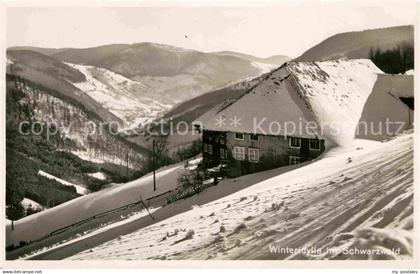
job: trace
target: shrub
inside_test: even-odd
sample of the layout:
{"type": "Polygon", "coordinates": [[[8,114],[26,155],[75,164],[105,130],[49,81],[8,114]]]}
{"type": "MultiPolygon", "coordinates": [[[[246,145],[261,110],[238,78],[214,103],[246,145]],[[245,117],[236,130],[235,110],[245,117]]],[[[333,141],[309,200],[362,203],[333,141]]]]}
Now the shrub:
{"type": "Polygon", "coordinates": [[[41,212],[41,210],[36,208],[32,208],[31,206],[27,208],[26,211],[26,216],[28,216],[36,213],[41,212]]]}
{"type": "Polygon", "coordinates": [[[186,234],[185,239],[192,239],[195,233],[194,230],[190,229],[186,234]]]}
{"type": "Polygon", "coordinates": [[[202,183],[206,180],[210,178],[208,173],[206,169],[195,168],[197,169],[189,171],[188,172],[183,174],[178,178],[179,188],[184,192],[189,192],[191,191],[196,194],[199,194],[203,189],[204,184],[202,183]]]}
{"type": "Polygon", "coordinates": [[[22,247],[29,244],[27,241],[20,240],[22,241],[19,242],[19,246],[22,247]]]}
{"type": "Polygon", "coordinates": [[[244,223],[240,223],[234,230],[235,233],[237,233],[247,228],[246,224],[244,223]]]}
{"type": "Polygon", "coordinates": [[[95,178],[90,177],[92,176],[84,176],[84,181],[86,186],[91,192],[95,192],[100,190],[104,188],[103,187],[109,183],[107,180],[102,180],[95,178]]]}
{"type": "Polygon", "coordinates": [[[226,168],[225,169],[225,175],[229,178],[236,178],[241,176],[242,175],[241,170],[235,167],[228,167],[226,168]]]}
{"type": "Polygon", "coordinates": [[[24,217],[25,215],[25,210],[21,203],[19,202],[14,202],[7,207],[6,211],[6,215],[8,219],[13,220],[17,220],[24,217]]]}
{"type": "Polygon", "coordinates": [[[6,252],[9,252],[15,249],[15,248],[14,244],[10,244],[12,245],[6,246],[6,252]]]}

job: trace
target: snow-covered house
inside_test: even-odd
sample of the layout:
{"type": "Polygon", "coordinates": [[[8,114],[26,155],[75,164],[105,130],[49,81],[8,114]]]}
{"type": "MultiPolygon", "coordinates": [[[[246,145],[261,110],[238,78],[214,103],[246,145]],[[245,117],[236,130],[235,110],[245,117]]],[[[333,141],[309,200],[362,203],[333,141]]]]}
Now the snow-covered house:
{"type": "Polygon", "coordinates": [[[217,106],[197,119],[194,123],[195,127],[200,127],[203,133],[203,153],[204,163],[209,166],[214,166],[224,162],[237,162],[241,169],[249,172],[273,167],[299,163],[319,156],[325,149],[324,140],[320,136],[316,129],[308,128],[302,128],[312,125],[317,125],[314,116],[304,103],[296,91],[296,84],[285,66],[270,75],[256,87],[245,94],[234,102],[225,102],[217,106]]]}
{"type": "MultiPolygon", "coordinates": [[[[378,122],[377,116],[366,109],[366,104],[379,80],[386,78],[388,82],[390,77],[377,77],[384,74],[369,60],[339,60],[319,62],[290,62],[271,73],[255,87],[236,100],[219,104],[192,123],[203,133],[203,159],[206,166],[215,166],[221,163],[235,163],[244,171],[248,172],[285,165],[295,164],[312,159],[320,155],[328,144],[345,146],[357,137],[356,130],[361,119],[378,122]]],[[[400,115],[402,109],[408,107],[400,100],[395,98],[386,90],[380,88],[374,93],[384,93],[380,97],[387,102],[387,106],[394,109],[391,114],[407,123],[408,117],[404,109],[404,116],[400,115]]],[[[409,90],[402,93],[413,93],[412,83],[407,85],[409,90]]]]}

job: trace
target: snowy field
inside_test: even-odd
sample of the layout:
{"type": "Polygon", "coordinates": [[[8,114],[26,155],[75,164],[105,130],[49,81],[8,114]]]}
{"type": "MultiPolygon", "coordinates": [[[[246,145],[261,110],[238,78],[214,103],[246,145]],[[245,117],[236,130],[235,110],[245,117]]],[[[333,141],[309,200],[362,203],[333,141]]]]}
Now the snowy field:
{"type": "Polygon", "coordinates": [[[72,260],[130,260],[153,259],[362,259],[409,259],[412,255],[413,205],[413,133],[408,133],[387,142],[357,141],[350,147],[333,149],[318,161],[300,168],[269,179],[228,196],[200,206],[193,206],[190,211],[175,216],[127,235],[123,236],[71,257],[72,260]],[[345,251],[351,249],[370,249],[381,250],[381,254],[365,254],[351,255],[345,251]],[[321,252],[305,254],[295,250],[309,250],[319,248],[321,252]],[[295,252],[276,252],[277,247],[291,248],[295,252]]]}

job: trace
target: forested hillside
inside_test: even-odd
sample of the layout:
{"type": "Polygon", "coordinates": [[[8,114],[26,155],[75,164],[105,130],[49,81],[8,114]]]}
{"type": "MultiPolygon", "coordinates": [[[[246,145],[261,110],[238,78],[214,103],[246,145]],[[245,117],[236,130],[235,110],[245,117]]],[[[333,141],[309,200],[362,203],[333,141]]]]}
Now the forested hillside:
{"type": "Polygon", "coordinates": [[[111,182],[120,183],[133,178],[134,174],[138,175],[148,151],[130,143],[118,135],[113,135],[107,124],[103,123],[95,114],[85,110],[82,104],[55,91],[15,76],[7,75],[7,124],[6,129],[7,151],[6,184],[6,203],[8,207],[7,215],[11,219],[18,219],[28,214],[22,207],[21,202],[24,198],[28,198],[48,208],[55,206],[79,196],[74,186],[61,184],[55,180],[39,175],[40,170],[76,185],[81,185],[92,191],[97,191],[111,182]],[[105,178],[98,179],[91,175],[100,172],[105,178]]]}

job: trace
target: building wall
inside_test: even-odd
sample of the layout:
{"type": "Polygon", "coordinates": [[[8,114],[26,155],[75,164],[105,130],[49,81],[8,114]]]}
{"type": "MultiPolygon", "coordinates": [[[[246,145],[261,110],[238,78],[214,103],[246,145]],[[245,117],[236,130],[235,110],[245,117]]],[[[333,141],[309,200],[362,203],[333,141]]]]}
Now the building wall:
{"type": "Polygon", "coordinates": [[[204,160],[207,166],[214,166],[219,164],[222,162],[240,162],[235,165],[244,166],[252,170],[249,172],[260,170],[282,166],[289,165],[289,156],[293,156],[300,157],[300,162],[306,161],[318,157],[325,149],[325,145],[324,140],[320,140],[320,149],[318,150],[309,149],[309,139],[304,138],[300,138],[300,148],[295,148],[290,146],[290,137],[266,135],[258,135],[258,140],[250,140],[250,134],[244,133],[243,136],[243,140],[236,139],[234,132],[226,132],[204,131],[203,134],[203,150],[204,160]],[[234,146],[245,147],[245,160],[241,161],[235,160],[233,156],[234,146]],[[259,161],[255,163],[249,161],[249,148],[259,149],[259,161]],[[225,160],[221,159],[220,155],[221,153],[220,149],[226,150],[227,156],[225,160]],[[212,154],[208,153],[208,149],[204,150],[204,146],[207,146],[212,144],[212,154]]]}
{"type": "Polygon", "coordinates": [[[209,167],[211,167],[219,165],[223,160],[220,156],[220,149],[225,149],[223,150],[227,151],[226,138],[226,133],[224,132],[210,131],[204,130],[203,133],[203,149],[202,147],[203,155],[203,160],[205,165],[209,167]],[[212,152],[210,153],[206,148],[207,144],[212,146],[212,152]],[[225,142],[221,141],[219,140],[224,140],[225,142]]]}

